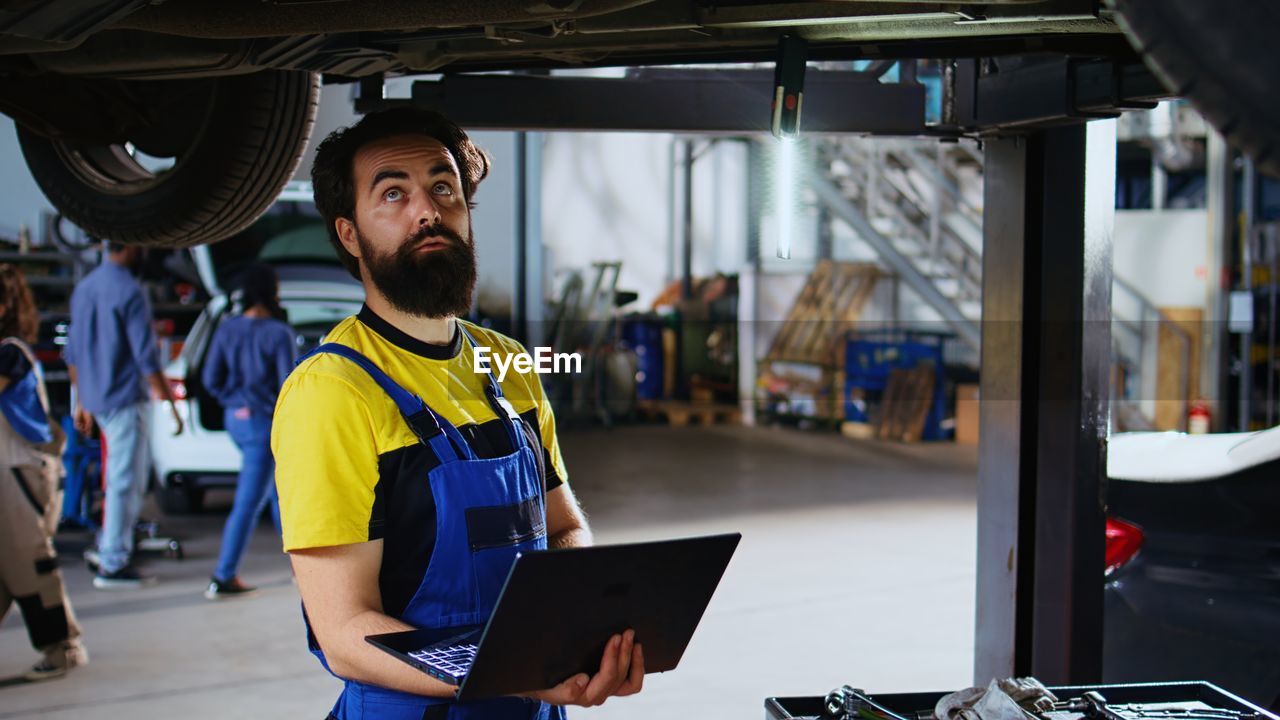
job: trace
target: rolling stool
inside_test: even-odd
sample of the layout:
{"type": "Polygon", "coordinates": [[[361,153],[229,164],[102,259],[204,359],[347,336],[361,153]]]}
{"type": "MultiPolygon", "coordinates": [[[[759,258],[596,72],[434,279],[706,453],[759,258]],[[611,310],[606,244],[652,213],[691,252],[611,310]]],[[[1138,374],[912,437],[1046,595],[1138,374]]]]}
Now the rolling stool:
{"type": "MultiPolygon", "coordinates": [[[[75,430],[72,418],[68,416],[63,419],[62,425],[68,439],[63,458],[66,474],[62,523],[96,532],[100,529],[100,514],[92,511],[95,491],[100,493],[105,480],[102,474],[107,450],[104,441],[84,437],[75,430]]],[[[175,538],[161,535],[158,521],[140,519],[134,526],[135,553],[155,553],[171,559],[182,560],[186,557],[181,542],[175,538]]],[[[83,553],[89,571],[97,573],[97,549],[91,548],[83,553]]]]}

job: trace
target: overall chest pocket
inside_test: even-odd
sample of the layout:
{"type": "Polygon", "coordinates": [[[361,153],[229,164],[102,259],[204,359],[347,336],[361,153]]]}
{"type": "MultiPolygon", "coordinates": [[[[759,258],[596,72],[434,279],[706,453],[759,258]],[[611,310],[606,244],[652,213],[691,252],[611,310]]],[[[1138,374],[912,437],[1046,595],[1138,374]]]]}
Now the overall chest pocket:
{"type": "Polygon", "coordinates": [[[506,505],[467,508],[465,514],[468,542],[472,552],[516,545],[528,541],[545,534],[546,527],[544,501],[540,494],[518,503],[506,505]]]}

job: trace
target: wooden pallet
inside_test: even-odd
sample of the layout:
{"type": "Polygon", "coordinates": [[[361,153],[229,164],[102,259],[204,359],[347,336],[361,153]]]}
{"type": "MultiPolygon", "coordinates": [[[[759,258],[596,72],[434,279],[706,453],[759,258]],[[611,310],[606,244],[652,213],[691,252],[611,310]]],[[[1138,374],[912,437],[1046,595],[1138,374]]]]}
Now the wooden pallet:
{"type": "Polygon", "coordinates": [[[696,419],[700,425],[711,425],[719,423],[734,424],[741,424],[741,409],[734,405],[709,403],[694,403],[672,400],[645,400],[638,403],[637,408],[641,414],[652,418],[665,417],[671,427],[687,427],[696,419]]]}
{"type": "Polygon", "coordinates": [[[829,260],[819,262],[793,304],[784,323],[772,343],[765,361],[783,361],[827,365],[838,364],[845,334],[854,326],[871,295],[882,272],[876,265],[865,263],[840,263],[829,260]]]}
{"type": "Polygon", "coordinates": [[[891,371],[882,400],[880,424],[877,433],[879,439],[918,442],[921,438],[928,412],[933,402],[937,369],[931,366],[921,365],[912,369],[896,369],[891,371]]]}

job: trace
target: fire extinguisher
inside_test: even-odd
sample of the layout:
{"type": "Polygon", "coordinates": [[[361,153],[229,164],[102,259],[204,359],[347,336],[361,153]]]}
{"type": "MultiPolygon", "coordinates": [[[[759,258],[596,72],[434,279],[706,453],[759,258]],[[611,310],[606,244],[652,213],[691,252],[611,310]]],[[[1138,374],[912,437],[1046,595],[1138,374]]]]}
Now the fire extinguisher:
{"type": "Polygon", "coordinates": [[[1188,430],[1189,434],[1206,434],[1210,432],[1211,422],[1211,412],[1208,404],[1203,399],[1199,399],[1191,403],[1188,412],[1188,430]]]}

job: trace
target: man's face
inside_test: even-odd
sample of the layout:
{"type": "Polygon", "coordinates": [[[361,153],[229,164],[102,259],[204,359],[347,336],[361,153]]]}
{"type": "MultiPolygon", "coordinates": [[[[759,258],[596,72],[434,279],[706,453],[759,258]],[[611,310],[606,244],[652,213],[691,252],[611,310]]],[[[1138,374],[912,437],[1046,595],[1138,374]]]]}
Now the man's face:
{"type": "Polygon", "coordinates": [[[457,165],[445,146],[430,137],[402,134],[361,147],[353,161],[353,178],[356,201],[354,220],[344,234],[343,219],[338,220],[339,235],[348,251],[360,258],[363,274],[380,294],[396,309],[411,315],[436,318],[467,313],[476,279],[476,265],[470,218],[457,165]]]}
{"type": "Polygon", "coordinates": [[[118,259],[117,262],[133,274],[137,275],[142,268],[145,257],[144,248],[140,246],[133,245],[129,245],[120,250],[117,255],[118,259]]]}

